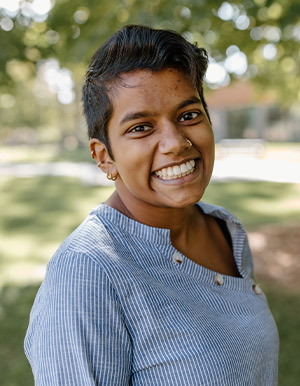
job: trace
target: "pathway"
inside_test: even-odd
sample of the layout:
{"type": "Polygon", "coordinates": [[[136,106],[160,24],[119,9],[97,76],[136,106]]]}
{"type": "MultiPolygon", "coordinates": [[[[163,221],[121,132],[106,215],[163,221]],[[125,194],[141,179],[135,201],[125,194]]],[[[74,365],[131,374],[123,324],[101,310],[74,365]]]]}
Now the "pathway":
{"type": "MultiPolygon", "coordinates": [[[[252,157],[234,156],[216,159],[212,180],[219,181],[236,179],[280,182],[293,183],[300,183],[300,162],[279,160],[266,158],[260,159],[252,157]]],[[[84,184],[105,186],[113,184],[107,180],[102,172],[100,172],[96,165],[89,162],[74,163],[72,162],[56,162],[54,163],[29,163],[25,164],[5,163],[0,164],[0,176],[9,176],[25,178],[30,177],[34,177],[47,175],[52,176],[62,176],[79,178],[84,184]]]]}

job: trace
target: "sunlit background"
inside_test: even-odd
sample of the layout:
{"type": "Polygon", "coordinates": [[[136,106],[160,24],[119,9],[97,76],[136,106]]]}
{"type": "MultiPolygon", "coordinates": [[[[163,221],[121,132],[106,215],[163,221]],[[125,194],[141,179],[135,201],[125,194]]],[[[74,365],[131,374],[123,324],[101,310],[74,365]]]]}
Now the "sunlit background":
{"type": "Polygon", "coordinates": [[[251,0],[229,1],[205,0],[121,0],[0,0],[0,199],[1,205],[0,244],[0,382],[2,386],[33,385],[31,371],[23,353],[22,345],[31,306],[38,287],[44,275],[47,263],[60,243],[84,218],[92,207],[106,199],[113,189],[91,159],[87,143],[86,125],[82,115],[81,90],[84,74],[91,55],[111,34],[126,24],[141,24],[174,30],[180,33],[190,42],[205,48],[209,55],[209,65],[205,80],[205,90],[216,140],[216,162],[212,181],[203,200],[224,206],[235,213],[243,222],[248,231],[256,267],[256,275],[268,297],[273,314],[277,322],[281,339],[281,349],[279,369],[279,386],[295,386],[299,384],[300,370],[297,360],[300,344],[299,338],[300,204],[300,5],[299,0],[251,0]]]}

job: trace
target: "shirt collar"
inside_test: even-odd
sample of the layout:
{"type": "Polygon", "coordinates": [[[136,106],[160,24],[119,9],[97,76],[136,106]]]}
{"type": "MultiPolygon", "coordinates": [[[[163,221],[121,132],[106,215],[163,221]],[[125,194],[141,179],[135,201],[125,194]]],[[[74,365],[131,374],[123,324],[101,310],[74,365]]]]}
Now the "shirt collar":
{"type": "MultiPolygon", "coordinates": [[[[117,210],[104,204],[101,204],[91,212],[91,215],[95,214],[98,217],[109,227],[111,226],[120,228],[132,235],[141,239],[143,239],[156,244],[170,244],[170,229],[160,228],[145,225],[126,216],[117,210]]],[[[241,223],[231,214],[221,207],[200,202],[196,204],[198,205],[204,213],[221,219],[227,222],[237,225],[241,225],[241,223]]]]}

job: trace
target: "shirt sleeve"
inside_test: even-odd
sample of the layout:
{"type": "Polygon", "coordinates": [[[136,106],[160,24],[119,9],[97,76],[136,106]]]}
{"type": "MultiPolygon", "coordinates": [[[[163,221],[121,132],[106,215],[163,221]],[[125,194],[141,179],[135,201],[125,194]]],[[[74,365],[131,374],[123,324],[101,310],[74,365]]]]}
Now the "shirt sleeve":
{"type": "Polygon", "coordinates": [[[70,385],[74,386],[111,385],[130,385],[132,353],[130,337],[125,325],[121,307],[114,289],[107,276],[101,267],[86,256],[79,254],[65,254],[65,259],[49,264],[45,280],[41,287],[37,296],[31,313],[29,325],[25,340],[25,351],[31,365],[35,380],[35,385],[42,386],[61,386],[70,385]]]}

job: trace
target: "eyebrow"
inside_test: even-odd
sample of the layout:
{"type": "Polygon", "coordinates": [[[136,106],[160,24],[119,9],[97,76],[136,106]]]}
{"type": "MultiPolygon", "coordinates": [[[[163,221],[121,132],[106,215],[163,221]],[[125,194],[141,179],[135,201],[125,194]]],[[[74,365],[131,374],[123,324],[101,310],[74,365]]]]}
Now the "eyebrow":
{"type": "MultiPolygon", "coordinates": [[[[146,118],[152,115],[151,114],[151,113],[147,111],[142,111],[140,112],[130,112],[125,115],[120,122],[120,124],[126,123],[126,122],[141,118],[146,118]]],[[[176,106],[176,110],[179,110],[183,108],[192,104],[198,103],[202,104],[201,100],[197,97],[196,96],[192,96],[192,97],[182,102],[178,105],[176,106]]]]}
{"type": "Polygon", "coordinates": [[[192,97],[180,103],[177,107],[178,110],[190,105],[193,104],[199,103],[202,104],[201,100],[197,97],[196,96],[192,96],[192,97]]]}
{"type": "Polygon", "coordinates": [[[151,114],[152,113],[145,111],[141,111],[143,112],[130,112],[125,115],[120,122],[120,124],[122,124],[129,121],[141,118],[149,117],[151,114]]]}

